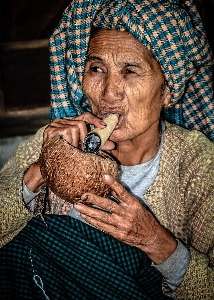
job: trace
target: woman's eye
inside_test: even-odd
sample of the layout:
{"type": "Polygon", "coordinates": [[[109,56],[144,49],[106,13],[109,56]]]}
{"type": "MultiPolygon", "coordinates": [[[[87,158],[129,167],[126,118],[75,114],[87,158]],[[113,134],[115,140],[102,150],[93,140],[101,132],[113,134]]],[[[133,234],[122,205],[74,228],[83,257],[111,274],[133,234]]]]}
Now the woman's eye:
{"type": "Polygon", "coordinates": [[[136,72],[130,69],[126,69],[125,71],[124,69],[124,74],[136,74],[136,72]]]}
{"type": "Polygon", "coordinates": [[[91,66],[90,69],[91,72],[103,72],[103,71],[100,67],[96,66],[91,66]]]}

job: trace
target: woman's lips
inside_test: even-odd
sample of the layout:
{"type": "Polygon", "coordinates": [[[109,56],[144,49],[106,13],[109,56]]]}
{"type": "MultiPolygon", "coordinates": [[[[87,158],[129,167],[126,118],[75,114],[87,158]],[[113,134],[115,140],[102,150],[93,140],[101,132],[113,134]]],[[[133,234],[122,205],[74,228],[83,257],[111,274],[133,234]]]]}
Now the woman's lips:
{"type": "Polygon", "coordinates": [[[101,118],[103,118],[103,119],[109,115],[110,114],[117,114],[118,116],[118,122],[115,127],[115,129],[117,129],[121,126],[124,116],[123,112],[119,111],[114,111],[116,110],[112,111],[113,110],[109,111],[101,111],[100,116],[101,114],[101,118]]]}

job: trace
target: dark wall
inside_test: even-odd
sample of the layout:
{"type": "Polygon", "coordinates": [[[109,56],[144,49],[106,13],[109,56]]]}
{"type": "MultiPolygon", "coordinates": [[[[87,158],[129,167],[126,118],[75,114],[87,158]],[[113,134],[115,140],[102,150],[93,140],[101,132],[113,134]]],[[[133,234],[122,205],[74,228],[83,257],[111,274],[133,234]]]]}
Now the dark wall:
{"type": "Polygon", "coordinates": [[[44,39],[48,38],[59,21],[64,10],[71,1],[72,0],[0,0],[0,25],[1,31],[0,38],[0,42],[7,42],[24,41],[38,39],[44,39]]]}
{"type": "Polygon", "coordinates": [[[0,65],[0,80],[1,90],[0,108],[5,112],[24,109],[31,109],[48,106],[50,102],[49,58],[48,39],[61,18],[63,11],[70,2],[70,0],[1,0],[0,3],[0,65]]]}
{"type": "Polygon", "coordinates": [[[207,35],[209,42],[214,53],[214,0],[195,0],[196,5],[200,13],[207,35]]]}

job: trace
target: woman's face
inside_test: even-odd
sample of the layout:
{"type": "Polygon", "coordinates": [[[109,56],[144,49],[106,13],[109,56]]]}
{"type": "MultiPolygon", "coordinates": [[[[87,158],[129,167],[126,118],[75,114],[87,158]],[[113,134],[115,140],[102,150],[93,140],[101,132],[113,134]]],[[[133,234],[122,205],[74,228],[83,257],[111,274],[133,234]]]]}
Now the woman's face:
{"type": "Polygon", "coordinates": [[[111,136],[111,140],[118,142],[132,139],[140,135],[151,134],[153,128],[158,128],[157,124],[159,123],[160,113],[164,104],[168,104],[168,98],[163,90],[164,80],[163,76],[158,64],[140,42],[129,33],[112,30],[99,30],[96,34],[90,41],[83,79],[83,91],[90,102],[93,114],[102,118],[111,113],[115,113],[119,114],[119,120],[117,125],[111,136]]]}

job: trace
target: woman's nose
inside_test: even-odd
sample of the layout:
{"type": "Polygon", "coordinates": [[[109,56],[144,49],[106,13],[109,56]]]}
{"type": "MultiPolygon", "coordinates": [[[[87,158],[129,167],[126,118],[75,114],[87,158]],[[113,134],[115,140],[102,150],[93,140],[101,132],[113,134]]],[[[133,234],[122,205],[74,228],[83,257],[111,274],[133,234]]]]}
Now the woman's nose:
{"type": "Polygon", "coordinates": [[[107,74],[104,81],[102,92],[102,99],[107,102],[113,102],[122,101],[123,97],[123,91],[122,80],[120,76],[109,74],[107,74]]]}

